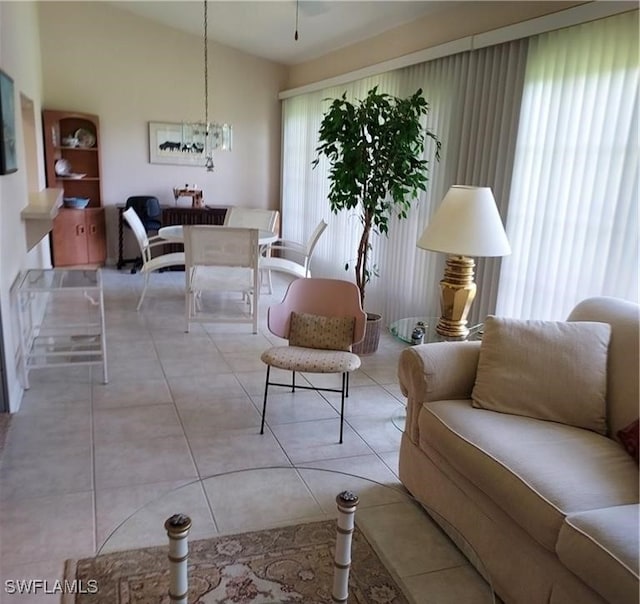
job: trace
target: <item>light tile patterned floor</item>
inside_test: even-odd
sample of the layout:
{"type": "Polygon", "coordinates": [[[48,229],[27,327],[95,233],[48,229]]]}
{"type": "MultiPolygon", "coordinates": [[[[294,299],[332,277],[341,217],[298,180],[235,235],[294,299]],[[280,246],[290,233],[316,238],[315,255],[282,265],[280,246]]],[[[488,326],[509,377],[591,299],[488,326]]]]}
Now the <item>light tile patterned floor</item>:
{"type": "MultiPolygon", "coordinates": [[[[107,268],[103,269],[110,382],[101,384],[101,370],[79,367],[31,372],[31,389],[25,393],[20,413],[12,416],[0,462],[1,578],[61,579],[64,559],[90,556],[96,553],[166,543],[162,522],[175,511],[187,512],[194,520],[193,538],[335,516],[335,495],[346,487],[359,493],[363,500],[356,519],[372,532],[376,545],[417,603],[488,602],[486,586],[454,546],[404,493],[396,475],[400,432],[390,418],[400,415],[402,400],[396,379],[397,358],[404,345],[384,332],[377,354],[362,359],[362,368],[353,376],[346,411],[344,445],[337,444],[339,422],[338,395],[274,390],[269,402],[265,435],[258,434],[265,376],[259,353],[273,343],[283,342],[266,331],[266,306],[281,299],[288,280],[276,277],[274,294],[260,299],[260,334],[250,334],[250,325],[226,324],[195,325],[189,334],[184,334],[183,272],[154,274],[142,311],[134,311],[143,277],[107,268]]],[[[59,602],[58,595],[8,596],[1,586],[0,602],[59,602]]],[[[338,377],[306,376],[312,384],[337,385],[338,377]]]]}

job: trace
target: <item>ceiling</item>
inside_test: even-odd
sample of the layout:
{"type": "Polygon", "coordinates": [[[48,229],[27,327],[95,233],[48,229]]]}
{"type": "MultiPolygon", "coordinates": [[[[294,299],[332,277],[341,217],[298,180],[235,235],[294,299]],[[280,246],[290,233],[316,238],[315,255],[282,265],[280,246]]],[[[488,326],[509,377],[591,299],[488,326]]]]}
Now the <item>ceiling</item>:
{"type": "MultiPolygon", "coordinates": [[[[243,51],[284,64],[291,65],[315,58],[334,50],[376,35],[427,14],[441,10],[449,3],[444,1],[392,0],[303,0],[299,1],[298,20],[299,40],[294,40],[296,25],[296,0],[208,0],[208,38],[243,51]]],[[[203,37],[203,26],[204,2],[196,0],[173,0],[137,1],[110,1],[114,6],[159,23],[203,37]]]]}

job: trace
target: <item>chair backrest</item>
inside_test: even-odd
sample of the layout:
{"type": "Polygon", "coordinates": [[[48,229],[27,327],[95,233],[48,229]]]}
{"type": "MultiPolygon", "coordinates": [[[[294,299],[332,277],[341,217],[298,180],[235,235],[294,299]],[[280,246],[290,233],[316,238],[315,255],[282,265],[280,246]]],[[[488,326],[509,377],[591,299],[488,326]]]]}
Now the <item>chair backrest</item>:
{"type": "Polygon", "coordinates": [[[314,250],[317,243],[320,237],[328,225],[323,219],[322,219],[316,227],[308,240],[305,245],[305,253],[307,266],[309,262],[314,250]]]}
{"type": "Polygon", "coordinates": [[[363,339],[366,326],[366,315],[361,306],[359,290],[354,283],[342,280],[318,278],[305,278],[292,281],[281,303],[269,307],[267,318],[268,329],[276,336],[288,339],[291,312],[306,313],[329,317],[355,317],[353,343],[357,343],[363,339]]]}
{"type": "Polygon", "coordinates": [[[184,235],[185,261],[187,267],[204,266],[247,267],[257,269],[258,259],[258,229],[241,228],[207,225],[184,225],[183,229],[184,235]]]}
{"type": "Polygon", "coordinates": [[[160,229],[161,225],[161,219],[162,211],[160,203],[156,196],[131,196],[126,200],[125,209],[132,208],[134,209],[144,227],[147,231],[160,229]]]}
{"type": "Polygon", "coordinates": [[[231,207],[226,210],[224,225],[230,227],[243,227],[275,232],[278,226],[279,214],[278,210],[268,210],[251,208],[231,207]]]}
{"type": "Polygon", "coordinates": [[[142,254],[143,260],[146,263],[149,259],[149,241],[146,229],[145,228],[138,215],[133,207],[130,207],[121,214],[131,229],[135,236],[142,254]]]}

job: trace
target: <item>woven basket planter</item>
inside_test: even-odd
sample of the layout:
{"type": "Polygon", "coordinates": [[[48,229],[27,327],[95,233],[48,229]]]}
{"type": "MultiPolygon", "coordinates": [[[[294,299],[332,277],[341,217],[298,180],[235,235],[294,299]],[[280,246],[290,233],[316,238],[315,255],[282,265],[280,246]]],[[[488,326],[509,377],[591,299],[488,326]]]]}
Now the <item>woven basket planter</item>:
{"type": "Polygon", "coordinates": [[[380,337],[380,333],[382,322],[382,316],[377,314],[367,313],[367,319],[364,339],[360,342],[352,346],[352,352],[359,355],[371,354],[377,351],[380,337]]]}

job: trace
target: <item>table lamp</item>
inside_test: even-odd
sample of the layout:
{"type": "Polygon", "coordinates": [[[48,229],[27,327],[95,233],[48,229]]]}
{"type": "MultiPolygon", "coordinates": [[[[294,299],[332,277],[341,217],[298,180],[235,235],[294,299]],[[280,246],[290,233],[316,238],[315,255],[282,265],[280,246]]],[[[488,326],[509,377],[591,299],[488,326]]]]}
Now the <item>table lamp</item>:
{"type": "Polygon", "coordinates": [[[475,262],[471,257],[492,257],[508,255],[511,250],[493,195],[490,188],[458,185],[453,185],[447,193],[417,242],[418,247],[426,250],[447,253],[448,257],[443,278],[440,282],[441,292],[441,316],[436,327],[437,332],[445,338],[456,339],[465,339],[469,332],[467,325],[467,315],[476,294],[476,285],[473,279],[475,262]]]}

